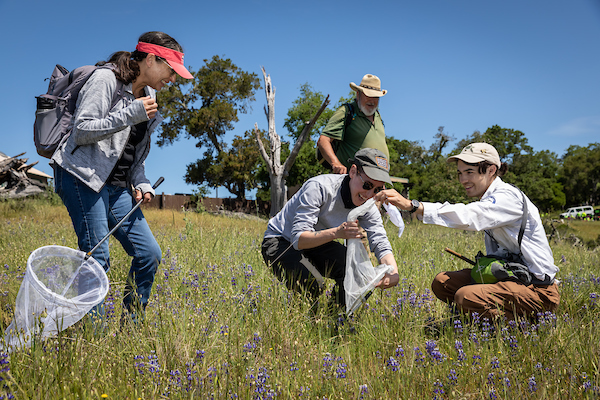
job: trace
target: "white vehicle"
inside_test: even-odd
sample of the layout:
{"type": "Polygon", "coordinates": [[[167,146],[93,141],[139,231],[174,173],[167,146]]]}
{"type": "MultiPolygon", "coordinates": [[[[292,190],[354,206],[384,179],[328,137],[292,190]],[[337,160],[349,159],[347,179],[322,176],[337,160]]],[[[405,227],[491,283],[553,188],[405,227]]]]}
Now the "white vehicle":
{"type": "Polygon", "coordinates": [[[580,206],[578,207],[574,207],[570,208],[564,213],[560,213],[560,218],[575,218],[582,213],[593,216],[594,212],[594,210],[592,206],[580,206]]]}

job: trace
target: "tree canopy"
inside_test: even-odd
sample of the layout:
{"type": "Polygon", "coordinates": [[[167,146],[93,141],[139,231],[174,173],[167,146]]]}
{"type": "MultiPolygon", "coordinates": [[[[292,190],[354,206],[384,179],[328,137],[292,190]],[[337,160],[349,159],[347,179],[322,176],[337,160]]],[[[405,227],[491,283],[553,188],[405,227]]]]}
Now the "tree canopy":
{"type": "MultiPolygon", "coordinates": [[[[433,136],[434,142],[426,149],[420,141],[401,140],[388,136],[387,141],[390,153],[391,175],[409,179],[410,197],[426,201],[470,202],[456,178],[455,166],[446,162],[447,157],[461,151],[468,143],[486,142],[497,148],[501,161],[509,164],[508,172],[502,179],[521,188],[542,211],[558,210],[566,206],[589,204],[594,205],[600,203],[600,144],[593,143],[585,147],[572,145],[561,158],[547,150],[536,152],[528,143],[525,133],[518,130],[493,125],[484,132],[476,131],[458,141],[441,126],[433,136]]],[[[267,168],[256,143],[256,135],[260,136],[264,146],[268,144],[265,131],[247,130],[243,136],[235,136],[231,144],[224,143],[224,134],[233,129],[239,113],[247,113],[258,89],[262,86],[256,74],[243,71],[230,60],[215,55],[196,72],[190,70],[195,79],[188,81],[178,77],[177,82],[158,93],[161,112],[167,119],[159,131],[158,146],[169,145],[182,135],[196,139],[196,147],[204,149],[203,158],[189,164],[185,178],[186,182],[213,187],[224,186],[239,198],[244,199],[247,190],[258,188],[258,197],[267,198],[272,182],[267,168]]],[[[344,103],[352,101],[355,93],[351,90],[347,97],[341,97],[333,107],[324,109],[312,127],[310,135],[297,152],[291,165],[283,178],[287,186],[300,185],[313,176],[329,172],[316,161],[315,143],[334,111],[344,103]]],[[[290,143],[297,141],[305,127],[324,102],[326,96],[306,83],[299,87],[299,95],[287,112],[283,127],[287,130],[290,140],[281,140],[279,155],[282,163],[291,155],[290,143]]],[[[397,189],[402,190],[404,185],[396,184],[397,189]]]]}
{"type": "Polygon", "coordinates": [[[216,150],[217,153],[223,151],[223,135],[234,128],[234,123],[239,121],[238,113],[247,113],[250,108],[250,103],[255,100],[255,91],[261,87],[257,74],[243,71],[229,59],[223,59],[216,55],[210,60],[203,60],[206,64],[196,72],[190,70],[194,78],[191,82],[178,77],[176,82],[158,93],[158,98],[162,115],[166,117],[166,122],[162,124],[159,133],[158,145],[161,146],[172,143],[182,134],[197,140],[196,146],[216,150]]]}

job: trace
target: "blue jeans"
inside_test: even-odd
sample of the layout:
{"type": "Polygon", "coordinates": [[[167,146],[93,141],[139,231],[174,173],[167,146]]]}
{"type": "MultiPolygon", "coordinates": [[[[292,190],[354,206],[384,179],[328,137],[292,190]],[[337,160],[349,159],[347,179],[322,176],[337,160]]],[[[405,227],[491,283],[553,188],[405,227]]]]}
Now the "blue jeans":
{"type": "MultiPolygon", "coordinates": [[[[71,218],[78,240],[79,249],[87,253],[135,206],[135,201],[130,190],[112,185],[106,184],[98,194],[61,167],[54,165],[55,189],[65,205],[71,218]]],[[[124,293],[123,304],[125,309],[133,313],[143,310],[148,302],[156,271],[162,258],[162,252],[139,207],[113,234],[128,254],[133,257],[124,293]]],[[[91,255],[107,272],[110,266],[109,249],[109,241],[105,240],[91,255]]]]}

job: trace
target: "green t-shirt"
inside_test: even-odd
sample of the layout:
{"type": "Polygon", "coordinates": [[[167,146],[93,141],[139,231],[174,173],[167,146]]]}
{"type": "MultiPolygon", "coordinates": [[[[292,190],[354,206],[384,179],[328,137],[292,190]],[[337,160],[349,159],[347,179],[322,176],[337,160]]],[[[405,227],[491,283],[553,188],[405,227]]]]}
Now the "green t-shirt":
{"type": "Polygon", "coordinates": [[[355,99],[352,103],[354,114],[354,118],[344,133],[344,126],[346,111],[346,106],[342,106],[338,108],[328,122],[322,134],[337,141],[337,146],[336,155],[342,164],[348,168],[352,165],[348,163],[348,159],[352,159],[357,151],[363,148],[374,148],[380,150],[389,158],[389,153],[385,139],[385,134],[383,122],[378,111],[374,115],[374,122],[372,123],[359,108],[355,99]]]}

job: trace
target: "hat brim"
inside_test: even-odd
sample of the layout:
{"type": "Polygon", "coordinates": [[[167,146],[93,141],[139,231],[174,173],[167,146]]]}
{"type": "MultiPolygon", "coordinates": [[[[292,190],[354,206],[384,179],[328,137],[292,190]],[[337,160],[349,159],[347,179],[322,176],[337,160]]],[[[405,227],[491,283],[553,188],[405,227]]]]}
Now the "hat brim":
{"type": "Polygon", "coordinates": [[[391,179],[390,178],[389,173],[386,172],[376,167],[374,167],[366,165],[361,165],[361,168],[368,177],[373,180],[385,182],[391,185],[392,185],[391,179]]]}
{"type": "MultiPolygon", "coordinates": [[[[490,160],[474,155],[468,154],[457,154],[459,155],[452,156],[447,159],[447,163],[455,162],[459,160],[469,164],[475,164],[479,163],[483,161],[487,161],[489,162],[490,160]]],[[[499,165],[493,164],[495,165],[499,167],[499,165]]]]}
{"type": "Polygon", "coordinates": [[[180,76],[185,79],[193,79],[193,75],[186,69],[184,65],[177,63],[172,60],[166,60],[168,65],[180,76]]]}
{"type": "Polygon", "coordinates": [[[381,91],[370,89],[365,88],[355,84],[356,83],[352,82],[348,85],[355,91],[359,91],[369,97],[383,97],[387,92],[387,90],[381,90],[381,91]]]}

